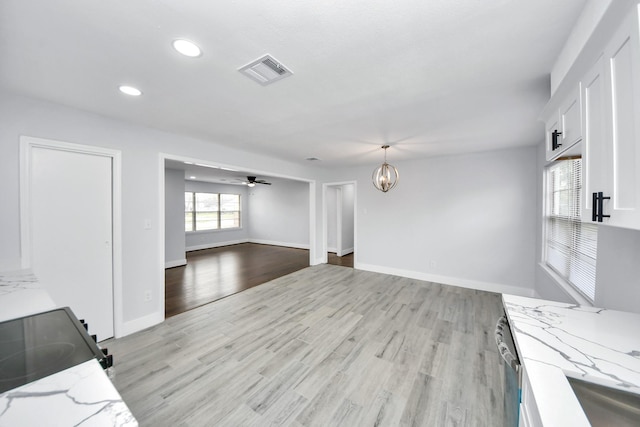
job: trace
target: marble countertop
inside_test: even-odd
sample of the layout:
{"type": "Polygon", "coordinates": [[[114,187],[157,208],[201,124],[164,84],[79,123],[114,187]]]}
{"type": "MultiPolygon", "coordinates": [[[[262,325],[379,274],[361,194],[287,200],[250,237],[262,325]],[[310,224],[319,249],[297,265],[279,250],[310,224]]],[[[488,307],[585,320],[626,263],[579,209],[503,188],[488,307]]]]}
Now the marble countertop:
{"type": "Polygon", "coordinates": [[[0,426],[39,426],[44,424],[51,426],[138,426],[137,422],[97,361],[93,359],[76,366],[6,392],[0,395],[0,426]]]}
{"type": "Polygon", "coordinates": [[[15,271],[0,272],[0,322],[50,310],[57,308],[57,306],[45,290],[42,289],[37,279],[30,270],[19,270],[15,271]]]}
{"type": "Polygon", "coordinates": [[[633,393],[640,394],[640,314],[629,313],[503,294],[503,301],[520,358],[531,384],[541,418],[545,425],[589,425],[579,404],[567,380],[567,376],[633,393]]]}
{"type": "MultiPolygon", "coordinates": [[[[39,426],[44,424],[51,426],[138,426],[137,422],[107,375],[97,360],[93,359],[65,370],[0,394],[0,426],[39,426]]],[[[28,269],[8,272],[0,272],[0,322],[59,308],[42,287],[37,279],[28,269]]]]}

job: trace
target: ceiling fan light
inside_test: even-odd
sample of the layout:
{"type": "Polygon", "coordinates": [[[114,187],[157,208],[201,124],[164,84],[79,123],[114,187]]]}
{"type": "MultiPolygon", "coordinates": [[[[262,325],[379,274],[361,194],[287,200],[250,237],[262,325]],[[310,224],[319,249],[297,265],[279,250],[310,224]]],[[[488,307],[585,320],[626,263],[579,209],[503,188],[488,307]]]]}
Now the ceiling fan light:
{"type": "Polygon", "coordinates": [[[255,185],[255,182],[251,182],[247,183],[247,186],[250,187],[255,187],[256,183],[255,185]]]}

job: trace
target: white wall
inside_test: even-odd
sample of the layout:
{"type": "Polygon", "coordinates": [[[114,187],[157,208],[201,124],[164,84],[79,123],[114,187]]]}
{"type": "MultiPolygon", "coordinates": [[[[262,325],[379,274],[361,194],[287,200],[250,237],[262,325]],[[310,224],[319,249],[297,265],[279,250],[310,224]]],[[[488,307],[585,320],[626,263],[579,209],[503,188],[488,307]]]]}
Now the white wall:
{"type": "Polygon", "coordinates": [[[386,194],[376,190],[370,182],[371,171],[375,166],[358,169],[358,194],[356,267],[463,286],[528,295],[532,295],[534,284],[534,260],[536,220],[536,175],[535,146],[517,149],[427,159],[418,161],[392,163],[398,168],[401,177],[398,186],[386,194]]]}
{"type": "MultiPolygon", "coordinates": [[[[186,232],[186,250],[189,251],[222,246],[239,243],[247,242],[249,237],[249,227],[247,224],[248,218],[249,204],[247,187],[238,185],[218,184],[187,180],[185,183],[185,191],[217,193],[240,194],[241,204],[241,229],[215,230],[191,232],[186,232]]],[[[184,221],[181,227],[184,234],[184,221]]],[[[184,206],[184,198],[181,205],[184,206]]]]}
{"type": "Polygon", "coordinates": [[[185,234],[184,227],[185,223],[184,208],[184,195],[185,189],[184,170],[166,169],[165,172],[165,268],[173,267],[186,264],[185,234]]]}
{"type": "Polygon", "coordinates": [[[303,248],[309,248],[310,243],[309,236],[309,183],[303,182],[268,178],[272,185],[257,185],[249,190],[248,197],[250,207],[248,211],[248,217],[249,237],[252,242],[303,248]]]}
{"type": "Polygon", "coordinates": [[[355,186],[352,184],[347,184],[342,186],[341,185],[342,207],[342,231],[342,252],[340,256],[353,252],[354,248],[354,235],[355,231],[354,226],[354,214],[355,192],[355,186]]]}
{"type": "MultiPolygon", "coordinates": [[[[209,162],[241,167],[245,170],[270,172],[276,175],[314,180],[321,176],[322,170],[311,166],[293,164],[279,159],[242,151],[205,141],[168,133],[102,117],[94,114],[6,93],[0,93],[0,198],[3,204],[0,213],[0,266],[20,266],[19,169],[19,136],[23,135],[104,147],[122,151],[122,234],[123,334],[129,333],[160,322],[164,317],[164,227],[158,228],[164,213],[164,166],[161,160],[161,153],[197,159],[209,162]],[[144,302],[144,292],[151,291],[152,301],[144,302]],[[144,228],[146,219],[151,221],[151,231],[144,228]]],[[[309,232],[308,220],[304,227],[309,232]]],[[[305,242],[309,244],[308,233],[305,242]]],[[[317,227],[314,232],[321,233],[317,227]]]]}

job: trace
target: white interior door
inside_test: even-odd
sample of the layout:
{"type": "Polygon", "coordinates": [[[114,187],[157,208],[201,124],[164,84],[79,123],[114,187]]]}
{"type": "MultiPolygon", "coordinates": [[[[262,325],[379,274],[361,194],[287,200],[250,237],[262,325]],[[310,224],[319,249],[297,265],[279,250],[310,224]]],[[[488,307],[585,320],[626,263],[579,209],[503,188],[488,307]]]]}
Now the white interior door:
{"type": "Polygon", "coordinates": [[[71,307],[76,316],[87,321],[90,333],[97,335],[100,341],[114,336],[113,283],[113,174],[112,157],[52,148],[32,147],[30,151],[29,186],[30,251],[30,266],[57,305],[71,307]]]}

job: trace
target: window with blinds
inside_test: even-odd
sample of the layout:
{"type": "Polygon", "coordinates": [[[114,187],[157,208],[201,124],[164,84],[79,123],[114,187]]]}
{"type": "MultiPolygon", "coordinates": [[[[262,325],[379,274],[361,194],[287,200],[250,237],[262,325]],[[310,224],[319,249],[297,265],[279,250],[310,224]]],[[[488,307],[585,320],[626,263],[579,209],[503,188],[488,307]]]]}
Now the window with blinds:
{"type": "Polygon", "coordinates": [[[547,199],[545,220],[546,224],[545,252],[546,264],[592,302],[595,296],[595,286],[597,243],[597,225],[581,222],[581,217],[582,162],[580,157],[556,161],[546,169],[546,195],[547,199]]]}

